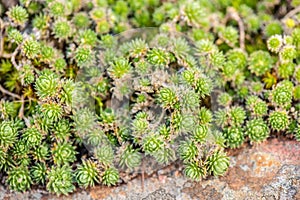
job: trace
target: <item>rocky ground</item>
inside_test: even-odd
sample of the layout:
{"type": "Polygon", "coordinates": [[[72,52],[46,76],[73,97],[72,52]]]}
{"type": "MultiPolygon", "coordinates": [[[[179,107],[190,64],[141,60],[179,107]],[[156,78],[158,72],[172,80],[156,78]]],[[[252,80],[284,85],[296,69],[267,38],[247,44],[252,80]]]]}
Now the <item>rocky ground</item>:
{"type": "Polygon", "coordinates": [[[300,199],[300,143],[295,141],[285,141],[273,139],[257,146],[249,146],[228,152],[231,158],[231,164],[230,168],[224,177],[218,178],[211,177],[200,182],[191,182],[184,177],[181,172],[181,168],[179,164],[174,164],[158,171],[149,176],[146,175],[143,182],[141,176],[117,187],[108,188],[99,186],[92,189],[79,191],[67,197],[59,197],[47,194],[46,192],[39,190],[34,190],[24,193],[11,193],[0,185],[0,199],[7,200],[29,199],[42,200],[58,200],[62,199],[87,200],[99,199],[108,200],[142,200],[177,200],[202,199],[217,200],[221,199],[228,200],[244,199],[251,200],[262,199],[269,200],[278,199],[283,200],[300,199]]]}

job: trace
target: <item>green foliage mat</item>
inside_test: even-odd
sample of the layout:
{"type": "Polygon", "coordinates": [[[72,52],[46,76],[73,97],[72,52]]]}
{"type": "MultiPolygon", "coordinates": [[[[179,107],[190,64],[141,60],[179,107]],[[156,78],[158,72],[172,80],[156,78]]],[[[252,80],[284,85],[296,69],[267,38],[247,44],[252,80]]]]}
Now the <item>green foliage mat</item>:
{"type": "Polygon", "coordinates": [[[138,173],[143,162],[155,161],[158,168],[179,159],[183,163],[185,176],[193,180],[198,181],[211,175],[222,176],[229,167],[229,158],[226,154],[226,148],[239,148],[245,143],[255,144],[265,141],[268,137],[285,136],[300,140],[300,103],[300,1],[254,0],[225,1],[221,0],[165,0],[96,0],[92,1],[76,0],[21,0],[17,5],[7,8],[0,4],[0,172],[9,188],[18,191],[27,191],[34,185],[44,186],[51,193],[67,195],[79,187],[87,188],[96,184],[117,185],[123,181],[121,173],[138,173]]]}

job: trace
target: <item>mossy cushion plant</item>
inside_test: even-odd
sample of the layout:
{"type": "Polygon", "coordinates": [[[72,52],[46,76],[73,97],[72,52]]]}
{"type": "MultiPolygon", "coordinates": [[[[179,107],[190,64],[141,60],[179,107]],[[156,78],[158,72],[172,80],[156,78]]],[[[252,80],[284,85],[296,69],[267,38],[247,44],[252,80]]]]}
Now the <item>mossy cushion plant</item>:
{"type": "Polygon", "coordinates": [[[123,173],[138,173],[143,163],[152,158],[160,167],[179,159],[184,166],[183,173],[192,180],[200,180],[210,175],[223,176],[229,166],[229,158],[226,154],[226,148],[240,148],[246,143],[254,144],[263,142],[270,136],[275,137],[289,133],[299,142],[300,138],[299,124],[300,74],[299,62],[300,46],[299,1],[233,1],[211,0],[194,1],[124,0],[78,1],[54,0],[40,1],[20,0],[17,5],[7,8],[0,4],[0,173],[7,187],[17,191],[25,191],[37,184],[51,193],[66,195],[75,191],[77,187],[87,188],[100,184],[114,186],[124,181],[123,173]],[[135,29],[144,27],[158,27],[155,29],[135,29]]]}

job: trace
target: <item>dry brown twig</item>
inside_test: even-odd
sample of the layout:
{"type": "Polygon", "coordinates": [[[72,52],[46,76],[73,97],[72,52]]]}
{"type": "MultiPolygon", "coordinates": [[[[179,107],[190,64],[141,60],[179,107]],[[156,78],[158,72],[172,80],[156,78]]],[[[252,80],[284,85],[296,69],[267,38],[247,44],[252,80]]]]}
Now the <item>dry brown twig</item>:
{"type": "Polygon", "coordinates": [[[2,86],[1,84],[0,87],[0,91],[4,94],[6,94],[12,97],[19,99],[20,99],[22,98],[18,95],[7,90],[3,87],[2,86]]]}
{"type": "Polygon", "coordinates": [[[20,49],[20,47],[19,45],[11,55],[11,61],[14,67],[18,70],[20,70],[20,67],[16,62],[15,58],[18,53],[20,49]]]}
{"type": "Polygon", "coordinates": [[[290,20],[294,21],[294,19],[293,19],[295,15],[299,12],[300,12],[300,6],[297,7],[292,10],[291,10],[280,20],[282,24],[284,29],[284,33],[287,34],[291,34],[292,29],[286,24],[288,24],[288,20],[290,20]]]}
{"type": "Polygon", "coordinates": [[[13,53],[5,53],[4,50],[4,42],[3,31],[5,27],[7,24],[6,25],[0,17],[0,59],[1,57],[4,58],[10,58],[12,63],[14,67],[18,70],[20,69],[20,67],[16,62],[15,58],[18,53],[20,49],[20,47],[21,45],[18,46],[13,53]]]}
{"type": "Polygon", "coordinates": [[[0,17],[0,57],[2,57],[4,44],[4,40],[3,37],[4,39],[3,35],[4,23],[2,19],[0,17]]]}
{"type": "Polygon", "coordinates": [[[7,90],[3,87],[2,86],[1,84],[0,86],[0,90],[2,93],[18,99],[19,99],[19,102],[21,102],[21,107],[19,111],[19,115],[18,115],[20,119],[21,117],[21,120],[24,116],[24,110],[25,102],[23,94],[22,96],[20,96],[7,90]]]}
{"type": "Polygon", "coordinates": [[[7,22],[3,22],[3,21],[0,17],[0,59],[1,57],[4,58],[11,58],[12,54],[8,54],[4,52],[4,39],[3,32],[5,31],[5,27],[9,25],[7,22]]]}
{"type": "Polygon", "coordinates": [[[20,119],[21,117],[21,120],[24,116],[24,108],[25,100],[24,102],[24,97],[22,94],[21,98],[20,102],[21,100],[21,107],[19,111],[19,115],[18,115],[20,119]]]}
{"type": "Polygon", "coordinates": [[[300,13],[300,6],[298,6],[292,10],[285,15],[282,19],[283,20],[290,18],[297,14],[299,11],[300,13]]]}
{"type": "Polygon", "coordinates": [[[241,49],[244,50],[245,50],[245,29],[243,21],[236,10],[232,7],[229,7],[227,10],[227,14],[224,21],[225,23],[223,24],[227,24],[226,23],[229,19],[233,19],[233,20],[237,21],[239,29],[239,44],[241,49]]]}

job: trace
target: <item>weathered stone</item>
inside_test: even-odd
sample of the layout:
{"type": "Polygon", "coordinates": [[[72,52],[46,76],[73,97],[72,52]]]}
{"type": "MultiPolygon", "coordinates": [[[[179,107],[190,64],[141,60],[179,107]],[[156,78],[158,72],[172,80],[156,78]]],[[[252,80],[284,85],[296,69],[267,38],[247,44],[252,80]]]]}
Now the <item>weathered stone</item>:
{"type": "Polygon", "coordinates": [[[183,192],[189,194],[191,198],[196,199],[211,200],[215,200],[222,199],[223,195],[216,190],[213,186],[207,185],[206,187],[202,188],[203,187],[199,184],[195,184],[191,187],[187,188],[183,188],[182,191],[183,192]]]}
{"type": "Polygon", "coordinates": [[[165,189],[159,188],[161,189],[159,189],[152,193],[147,196],[148,197],[143,198],[143,200],[175,200],[175,197],[168,193],[166,193],[165,189]]]}

